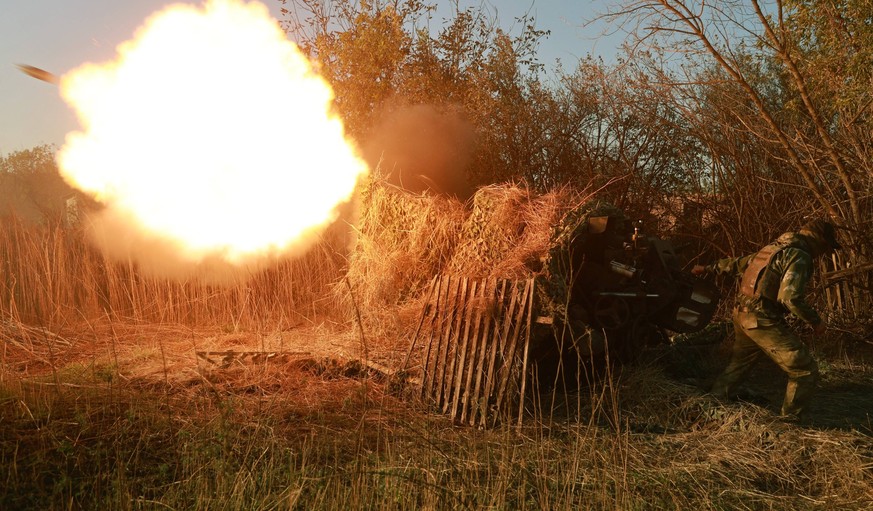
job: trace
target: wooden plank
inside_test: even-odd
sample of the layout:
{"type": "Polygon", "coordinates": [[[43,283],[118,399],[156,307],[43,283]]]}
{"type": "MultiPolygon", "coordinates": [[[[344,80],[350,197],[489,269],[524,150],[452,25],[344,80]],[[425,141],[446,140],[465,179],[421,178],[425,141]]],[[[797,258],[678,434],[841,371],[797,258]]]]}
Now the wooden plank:
{"type": "Polygon", "coordinates": [[[415,331],[406,356],[400,370],[401,372],[406,371],[412,354],[415,348],[418,339],[427,316],[433,313],[433,307],[431,303],[436,289],[436,282],[438,282],[439,277],[434,277],[429,284],[418,325],[415,331]]]}
{"type": "Polygon", "coordinates": [[[443,280],[441,277],[436,280],[435,285],[437,286],[436,295],[434,302],[429,331],[429,337],[426,350],[424,355],[421,392],[420,393],[421,397],[425,397],[429,385],[428,381],[433,379],[432,373],[433,369],[431,362],[431,354],[433,345],[435,324],[437,323],[440,312],[440,308],[443,286],[443,280]]]}
{"type": "Polygon", "coordinates": [[[437,365],[435,366],[436,372],[435,385],[433,391],[436,406],[440,407],[442,403],[448,357],[448,353],[450,349],[450,341],[452,333],[452,324],[453,314],[457,306],[457,295],[459,287],[459,280],[456,278],[449,277],[449,285],[444,309],[446,312],[440,323],[442,331],[441,341],[439,341],[440,349],[437,365]]]}
{"type": "MultiPolygon", "coordinates": [[[[494,333],[491,340],[492,345],[488,364],[488,368],[485,374],[485,387],[480,404],[479,421],[479,425],[485,427],[488,414],[488,406],[496,384],[497,372],[495,369],[497,361],[497,353],[503,351],[503,347],[509,326],[505,321],[505,314],[500,314],[498,318],[495,318],[495,324],[494,333]]],[[[504,302],[505,293],[508,282],[504,280],[501,287],[501,297],[498,303],[501,305],[500,309],[505,310],[502,306],[504,302]]],[[[509,309],[513,309],[517,294],[515,286],[511,286],[510,297],[511,304],[509,309]]]]}
{"type": "MultiPolygon", "coordinates": [[[[498,413],[502,413],[504,400],[516,363],[516,354],[518,347],[518,342],[520,333],[523,326],[523,319],[525,315],[527,306],[527,298],[530,293],[531,281],[527,280],[517,306],[513,307],[508,311],[505,321],[510,322],[509,326],[511,331],[509,346],[505,353],[500,382],[500,386],[497,392],[496,404],[495,408],[498,413]]],[[[518,289],[514,285],[513,289],[518,289]]]]}
{"type": "Polygon", "coordinates": [[[504,370],[508,365],[507,353],[510,343],[512,324],[512,319],[517,303],[518,292],[515,282],[511,281],[507,283],[510,287],[509,304],[503,308],[499,324],[500,332],[496,359],[491,373],[492,377],[490,380],[491,385],[488,390],[489,401],[490,405],[488,411],[491,412],[488,417],[482,417],[483,421],[480,425],[485,426],[485,419],[491,419],[491,425],[494,426],[494,420],[497,414],[497,397],[499,390],[503,386],[504,370]]]}
{"type": "Polygon", "coordinates": [[[492,287],[489,285],[490,281],[486,280],[482,285],[477,301],[473,304],[475,308],[474,315],[473,335],[470,344],[470,356],[469,367],[467,371],[461,407],[461,415],[460,420],[463,424],[467,418],[468,411],[471,406],[471,397],[473,389],[473,376],[477,371],[478,351],[478,347],[485,342],[480,342],[480,326],[487,332],[487,319],[486,317],[483,326],[483,319],[487,313],[486,308],[489,298],[493,292],[492,287]]]}
{"type": "Polygon", "coordinates": [[[529,350],[531,334],[532,319],[535,285],[534,280],[531,279],[530,293],[528,297],[528,305],[524,347],[522,357],[521,386],[519,400],[517,427],[521,427],[522,423],[524,408],[526,385],[527,378],[529,350]]]}
{"type": "Polygon", "coordinates": [[[834,280],[847,278],[856,274],[873,271],[873,263],[863,263],[856,266],[851,267],[838,270],[823,272],[821,276],[824,280],[834,280]]]}
{"type": "Polygon", "coordinates": [[[456,306],[453,310],[454,324],[450,341],[451,354],[443,387],[443,413],[449,412],[450,404],[454,398],[453,392],[454,388],[455,374],[457,362],[460,356],[460,348],[462,336],[462,330],[466,308],[468,281],[467,277],[462,277],[459,283],[459,288],[457,296],[456,306]]]}
{"type": "Polygon", "coordinates": [[[285,362],[290,357],[309,357],[313,354],[308,351],[237,351],[225,350],[223,351],[194,351],[197,357],[213,365],[220,365],[220,367],[225,368],[235,361],[241,363],[248,362],[259,363],[271,361],[280,361],[285,362]],[[215,356],[221,359],[220,364],[215,360],[215,356]]]}
{"type": "Polygon", "coordinates": [[[453,398],[450,409],[450,415],[453,420],[458,418],[459,408],[462,403],[462,390],[467,390],[462,388],[465,377],[469,346],[471,343],[470,339],[471,323],[473,322],[474,310],[476,305],[478,281],[474,280],[470,283],[469,298],[465,303],[464,312],[464,328],[459,348],[459,356],[458,363],[455,374],[455,386],[453,394],[453,398]]]}
{"type": "MultiPolygon", "coordinates": [[[[496,396],[494,408],[496,412],[493,420],[497,420],[503,413],[504,398],[514,374],[516,362],[516,354],[521,327],[521,321],[524,315],[528,290],[526,281],[524,288],[513,305],[507,312],[504,321],[508,326],[503,353],[503,363],[499,369],[500,377],[496,380],[498,385],[494,392],[496,396]]],[[[517,283],[512,282],[513,287],[518,295],[517,283]]]]}
{"type": "Polygon", "coordinates": [[[480,347],[479,362],[476,369],[476,376],[473,395],[471,395],[469,425],[475,425],[478,413],[481,411],[483,397],[482,390],[484,389],[483,382],[487,361],[487,355],[490,336],[490,331],[492,327],[496,328],[496,322],[495,313],[498,306],[492,306],[491,301],[499,294],[498,289],[498,281],[494,279],[491,286],[492,292],[486,295],[486,309],[484,317],[485,322],[482,337],[480,341],[480,347]]]}
{"type": "MultiPolygon", "coordinates": [[[[421,394],[457,422],[470,425],[489,426],[505,416],[514,417],[520,426],[523,417],[526,388],[535,284],[533,279],[518,281],[491,278],[479,281],[465,277],[442,276],[434,279],[418,330],[424,325],[430,325],[427,346],[424,355],[421,394]],[[518,390],[518,410],[514,409],[515,395],[510,400],[509,393],[518,390]]],[[[416,342],[414,337],[411,352],[416,342]]]]}
{"type": "Polygon", "coordinates": [[[445,321],[451,306],[451,276],[445,275],[441,277],[442,279],[441,298],[439,306],[439,313],[434,317],[433,326],[433,333],[435,346],[432,357],[431,364],[431,376],[426,394],[432,402],[436,403],[436,390],[441,382],[440,373],[440,358],[444,346],[443,342],[443,338],[445,334],[445,321]]]}

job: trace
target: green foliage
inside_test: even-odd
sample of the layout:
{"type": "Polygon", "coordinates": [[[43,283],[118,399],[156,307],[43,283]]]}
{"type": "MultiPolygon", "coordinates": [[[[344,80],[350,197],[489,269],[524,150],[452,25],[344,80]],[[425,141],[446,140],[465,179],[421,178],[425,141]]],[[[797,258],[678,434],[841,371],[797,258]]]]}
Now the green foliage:
{"type": "Polygon", "coordinates": [[[604,187],[607,198],[640,218],[647,218],[655,208],[665,209],[664,193],[686,191],[690,182],[688,168],[700,165],[695,138],[688,132],[689,127],[639,68],[610,69],[589,57],[570,75],[559,76],[556,85],[545,83],[543,66],[537,59],[538,44],[550,34],[537,28],[535,20],[528,15],[516,20],[514,33],[503,30],[484,8],[457,8],[451,17],[433,26],[434,5],[419,1],[393,2],[334,2],[329,9],[317,1],[299,0],[293,10],[299,20],[291,26],[292,35],[316,59],[337,93],[337,107],[354,137],[377,156],[370,158],[373,166],[381,160],[388,173],[398,162],[415,168],[416,162],[389,159],[389,150],[418,155],[421,160],[433,160],[431,155],[397,145],[421,145],[434,137],[434,130],[424,123],[391,135],[393,142],[385,142],[383,122],[418,105],[432,105],[434,110],[467,122],[475,138],[467,160],[466,136],[447,137],[459,147],[456,159],[468,179],[475,186],[520,180],[539,193],[568,184],[604,187]]]}
{"type": "MultiPolygon", "coordinates": [[[[442,111],[460,110],[478,134],[475,156],[467,173],[478,183],[500,182],[530,173],[532,157],[543,144],[533,136],[543,130],[535,124],[545,119],[533,95],[542,92],[537,73],[542,67],[536,60],[536,46],[547,33],[536,29],[532,19],[521,18],[521,33],[512,35],[499,28],[482,10],[475,8],[458,9],[440,28],[430,29],[434,6],[423,2],[359,2],[348,0],[334,3],[330,11],[321,8],[317,1],[299,0],[294,11],[308,13],[307,21],[291,26],[292,34],[319,64],[321,71],[333,86],[337,97],[336,104],[351,134],[363,145],[370,138],[382,119],[399,110],[422,104],[431,105],[442,111]]],[[[428,135],[410,133],[411,137],[428,135]]]]}
{"type": "Polygon", "coordinates": [[[15,152],[0,157],[0,217],[13,214],[27,221],[35,223],[46,223],[57,222],[65,211],[65,200],[75,193],[63,180],[59,174],[55,158],[55,148],[47,144],[29,149],[15,152]]]}
{"type": "MultiPolygon", "coordinates": [[[[873,252],[866,225],[873,209],[870,191],[873,173],[870,81],[873,50],[870,1],[829,2],[794,0],[786,2],[725,2],[717,4],[692,0],[624,0],[613,19],[627,22],[640,51],[628,57],[627,67],[640,66],[651,81],[631,80],[620,103],[628,106],[641,88],[659,84],[659,104],[666,109],[654,118],[680,128],[676,155],[658,161],[669,163],[654,173],[659,179],[672,173],[686,176],[683,187],[666,187],[671,190],[685,190],[684,196],[675,198],[680,207],[672,210],[693,210],[696,217],[675,224],[690,241],[690,249],[706,259],[749,252],[814,216],[829,217],[844,229],[844,250],[833,262],[839,269],[865,263],[873,252]]],[[[860,290],[870,286],[869,277],[859,277],[853,280],[856,291],[840,291],[838,300],[851,293],[851,306],[858,314],[871,303],[860,290]]],[[[660,129],[652,118],[643,117],[644,134],[660,129]]],[[[620,152],[623,159],[633,154],[633,146],[620,152]]],[[[631,202],[642,206],[639,195],[631,202]]]]}
{"type": "Polygon", "coordinates": [[[403,28],[404,14],[391,7],[371,6],[364,4],[359,12],[353,12],[349,6],[343,6],[343,16],[348,17],[349,29],[338,32],[325,32],[317,34],[311,43],[311,49],[319,59],[321,73],[333,86],[337,97],[336,102],[337,109],[342,113],[351,134],[356,135],[372,123],[372,116],[391,95],[398,85],[396,75],[409,52],[410,38],[403,28]]]}
{"type": "Polygon", "coordinates": [[[794,41],[802,55],[801,64],[811,81],[818,100],[830,104],[837,111],[844,110],[847,114],[856,113],[863,103],[869,101],[870,83],[873,71],[873,4],[867,0],[849,0],[838,2],[822,2],[807,0],[790,0],[785,3],[791,14],[787,21],[787,33],[794,41]]]}
{"type": "MultiPolygon", "coordinates": [[[[852,228],[870,216],[873,150],[870,102],[871,51],[870,2],[860,0],[833,3],[796,0],[774,5],[731,1],[720,7],[693,1],[623,0],[621,12],[636,24],[640,44],[614,67],[588,56],[567,74],[560,69],[549,82],[537,57],[538,46],[549,34],[537,28],[533,17],[516,20],[514,31],[505,31],[484,8],[456,8],[447,20],[434,21],[435,6],[423,0],[397,2],[344,0],[327,4],[313,0],[298,0],[294,12],[307,11],[292,34],[321,64],[336,91],[338,108],[357,141],[369,149],[371,165],[389,173],[398,165],[426,176],[425,164],[444,154],[476,186],[505,182],[521,182],[540,193],[568,184],[592,189],[635,219],[642,219],[652,234],[669,234],[686,247],[683,258],[716,257],[749,251],[814,215],[830,215],[839,224],[852,228]],[[402,124],[407,129],[385,134],[385,120],[423,105],[457,122],[451,127],[464,136],[435,137],[432,123],[402,124]],[[409,149],[439,139],[430,152],[409,149]],[[390,150],[404,154],[407,159],[387,157],[390,150]]],[[[863,228],[845,233],[852,252],[842,266],[867,261],[873,250],[863,228]]]]}
{"type": "Polygon", "coordinates": [[[52,146],[46,145],[42,145],[29,149],[20,151],[16,151],[5,156],[0,156],[0,173],[8,173],[23,176],[37,174],[53,174],[57,173],[57,167],[54,154],[56,149],[52,146]]]}

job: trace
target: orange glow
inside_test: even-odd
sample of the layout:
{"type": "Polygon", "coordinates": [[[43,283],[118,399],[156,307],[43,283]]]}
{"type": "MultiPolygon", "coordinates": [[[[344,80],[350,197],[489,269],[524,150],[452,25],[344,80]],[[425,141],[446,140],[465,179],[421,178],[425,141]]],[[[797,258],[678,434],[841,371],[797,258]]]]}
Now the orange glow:
{"type": "Polygon", "coordinates": [[[139,238],[170,249],[180,263],[195,264],[209,258],[240,267],[260,258],[300,252],[311,244],[312,237],[337,218],[337,207],[350,199],[357,181],[368,169],[345,138],[340,120],[330,113],[333,92],[260,3],[235,0],[209,0],[200,8],[177,4],[151,16],[132,39],[119,46],[116,62],[84,65],[61,78],[61,95],[78,113],[83,130],[69,134],[59,156],[61,172],[69,182],[105,205],[112,224],[124,224],[126,240],[139,238]]]}

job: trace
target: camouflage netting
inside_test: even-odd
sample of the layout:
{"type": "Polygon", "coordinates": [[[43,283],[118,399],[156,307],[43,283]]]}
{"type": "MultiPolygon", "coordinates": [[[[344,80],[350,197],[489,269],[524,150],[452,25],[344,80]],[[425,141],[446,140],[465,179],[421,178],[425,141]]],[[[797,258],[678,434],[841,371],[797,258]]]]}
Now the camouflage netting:
{"type": "MultiPolygon", "coordinates": [[[[350,255],[347,276],[348,282],[354,291],[354,298],[366,327],[372,328],[401,319],[403,306],[419,299],[433,277],[441,272],[452,254],[465,213],[463,204],[455,199],[437,196],[410,194],[382,181],[372,181],[361,193],[361,211],[355,243],[350,255]]],[[[336,287],[338,296],[349,306],[347,289],[344,285],[336,287]]]]}
{"type": "Polygon", "coordinates": [[[477,278],[496,277],[519,279],[529,277],[541,264],[536,243],[531,243],[530,236],[538,234],[536,230],[528,228],[534,208],[529,192],[525,189],[513,186],[504,185],[484,187],[477,191],[473,198],[471,211],[464,221],[455,250],[446,270],[450,274],[477,278]]]}
{"type": "Polygon", "coordinates": [[[571,247],[583,244],[588,231],[588,217],[610,215],[624,218],[619,209],[570,189],[562,189],[539,196],[522,187],[510,184],[482,187],[474,196],[469,210],[456,200],[440,196],[410,194],[379,182],[372,182],[362,195],[362,213],[357,240],[349,261],[348,278],[366,328],[408,327],[420,309],[420,302],[429,282],[440,273],[479,278],[494,277],[518,280],[536,277],[538,285],[535,314],[553,317],[558,324],[566,320],[570,273],[569,254],[571,247]]]}

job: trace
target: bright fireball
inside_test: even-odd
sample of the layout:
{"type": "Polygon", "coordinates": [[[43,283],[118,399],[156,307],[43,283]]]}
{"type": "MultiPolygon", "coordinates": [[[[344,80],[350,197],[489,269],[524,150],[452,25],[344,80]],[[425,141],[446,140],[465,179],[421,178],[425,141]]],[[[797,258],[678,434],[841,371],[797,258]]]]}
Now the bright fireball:
{"type": "Polygon", "coordinates": [[[210,0],[200,8],[176,4],[150,17],[131,40],[119,46],[115,62],[84,65],[61,78],[62,95],[78,114],[82,130],[69,134],[59,156],[62,174],[70,183],[101,201],[116,224],[120,217],[128,231],[124,236],[141,237],[171,248],[180,260],[191,262],[219,258],[233,265],[245,265],[250,259],[298,251],[318,232],[337,218],[337,206],[348,201],[358,180],[368,169],[345,138],[341,122],[331,111],[333,92],[260,3],[235,0],[210,0]]]}

